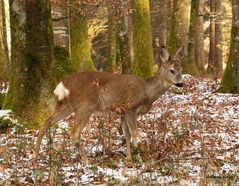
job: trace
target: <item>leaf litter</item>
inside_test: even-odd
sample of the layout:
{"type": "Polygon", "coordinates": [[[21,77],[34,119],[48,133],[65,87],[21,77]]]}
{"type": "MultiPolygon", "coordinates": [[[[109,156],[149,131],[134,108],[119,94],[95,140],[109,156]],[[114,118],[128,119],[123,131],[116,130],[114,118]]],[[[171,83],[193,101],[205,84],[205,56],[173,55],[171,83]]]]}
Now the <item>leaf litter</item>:
{"type": "MultiPolygon", "coordinates": [[[[40,155],[37,160],[32,160],[32,148],[37,136],[37,130],[25,128],[14,119],[15,126],[0,134],[0,185],[119,185],[197,185],[210,184],[214,185],[221,184],[239,184],[239,95],[215,93],[219,86],[219,80],[210,78],[195,78],[189,75],[184,75],[184,87],[180,89],[174,88],[160,97],[154,104],[149,113],[138,117],[138,123],[141,139],[138,152],[142,158],[143,162],[130,162],[125,159],[125,143],[119,117],[109,113],[102,116],[93,115],[81,136],[91,163],[87,165],[82,164],[77,155],[77,151],[71,139],[68,131],[74,119],[74,114],[48,131],[42,142],[40,155]]],[[[9,111],[1,110],[0,117],[12,118],[9,111]]]]}

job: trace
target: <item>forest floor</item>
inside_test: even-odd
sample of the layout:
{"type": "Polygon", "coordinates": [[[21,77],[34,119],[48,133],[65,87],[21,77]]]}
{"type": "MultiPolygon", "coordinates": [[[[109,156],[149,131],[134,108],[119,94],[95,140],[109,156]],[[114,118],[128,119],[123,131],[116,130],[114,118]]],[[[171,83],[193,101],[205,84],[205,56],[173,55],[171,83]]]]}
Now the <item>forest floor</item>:
{"type": "Polygon", "coordinates": [[[0,115],[3,116],[0,122],[6,122],[7,118],[17,124],[0,134],[0,185],[107,185],[221,185],[239,185],[239,95],[215,93],[219,86],[219,80],[215,78],[195,78],[191,76],[184,75],[184,88],[173,90],[160,97],[148,114],[138,117],[138,122],[141,139],[139,152],[144,162],[130,162],[125,159],[125,147],[124,138],[120,127],[120,118],[110,113],[105,116],[92,116],[82,136],[91,162],[90,165],[84,165],[77,159],[77,152],[68,133],[69,126],[72,122],[73,116],[59,123],[57,127],[51,128],[43,140],[40,155],[37,160],[32,160],[32,148],[38,131],[24,127],[11,117],[8,111],[1,111],[0,115]]]}

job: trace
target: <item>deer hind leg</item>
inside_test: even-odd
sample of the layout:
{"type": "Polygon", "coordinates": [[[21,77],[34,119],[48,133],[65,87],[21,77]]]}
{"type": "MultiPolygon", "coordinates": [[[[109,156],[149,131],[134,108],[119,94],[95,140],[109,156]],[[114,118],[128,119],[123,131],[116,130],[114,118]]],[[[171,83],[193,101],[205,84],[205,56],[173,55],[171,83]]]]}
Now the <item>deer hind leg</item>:
{"type": "Polygon", "coordinates": [[[45,120],[43,124],[40,128],[37,139],[36,144],[34,150],[33,158],[37,158],[37,157],[39,153],[41,143],[42,139],[46,132],[46,131],[51,125],[56,123],[62,119],[63,119],[67,116],[73,112],[71,108],[66,105],[62,105],[62,107],[55,110],[53,114],[45,120]]]}
{"type": "Polygon", "coordinates": [[[85,110],[84,108],[80,107],[76,110],[75,122],[73,127],[71,131],[71,134],[76,146],[78,149],[79,155],[83,162],[83,163],[88,164],[89,162],[85,153],[84,145],[81,140],[81,134],[87,123],[87,122],[89,119],[94,110],[93,109],[89,109],[85,110]]]}
{"type": "Polygon", "coordinates": [[[126,152],[127,158],[128,160],[132,160],[131,149],[130,142],[131,136],[129,128],[126,122],[124,117],[122,117],[122,124],[126,140],[126,152]]]}

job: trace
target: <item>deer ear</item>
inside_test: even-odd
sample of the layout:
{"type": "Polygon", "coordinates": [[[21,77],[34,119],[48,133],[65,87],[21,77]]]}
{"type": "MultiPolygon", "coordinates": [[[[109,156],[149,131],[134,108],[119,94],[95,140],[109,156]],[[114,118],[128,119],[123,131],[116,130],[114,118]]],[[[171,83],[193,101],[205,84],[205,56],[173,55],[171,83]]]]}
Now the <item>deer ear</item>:
{"type": "Polygon", "coordinates": [[[168,61],[170,58],[170,56],[165,46],[163,46],[161,47],[160,58],[163,63],[168,61]]]}
{"type": "Polygon", "coordinates": [[[177,51],[175,55],[175,57],[181,60],[183,59],[183,58],[186,54],[185,47],[183,46],[181,46],[177,51]]]}

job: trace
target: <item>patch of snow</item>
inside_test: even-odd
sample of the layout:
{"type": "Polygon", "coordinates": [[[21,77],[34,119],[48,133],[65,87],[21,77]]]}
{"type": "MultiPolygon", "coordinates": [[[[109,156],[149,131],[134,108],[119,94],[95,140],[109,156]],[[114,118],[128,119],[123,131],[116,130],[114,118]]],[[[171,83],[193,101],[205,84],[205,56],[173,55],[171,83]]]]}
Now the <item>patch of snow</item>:
{"type": "Polygon", "coordinates": [[[0,117],[7,117],[5,116],[9,117],[12,112],[12,110],[0,110],[0,117]]]}

